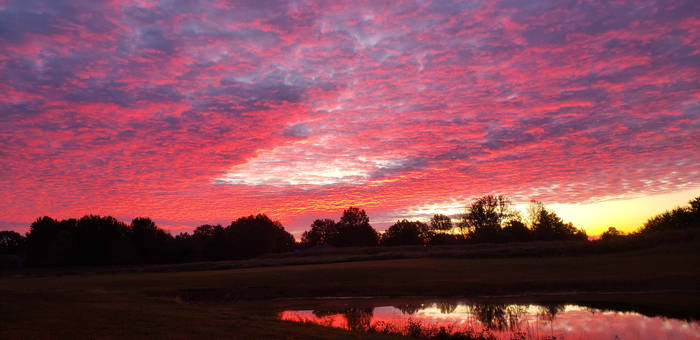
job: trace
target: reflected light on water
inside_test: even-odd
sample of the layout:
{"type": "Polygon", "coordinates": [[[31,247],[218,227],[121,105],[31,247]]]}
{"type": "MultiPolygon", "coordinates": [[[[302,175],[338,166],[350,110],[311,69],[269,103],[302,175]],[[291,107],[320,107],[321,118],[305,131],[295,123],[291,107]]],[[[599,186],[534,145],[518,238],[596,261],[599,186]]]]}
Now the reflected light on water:
{"type": "Polygon", "coordinates": [[[632,312],[605,311],[573,305],[532,305],[502,304],[498,305],[480,304],[470,305],[462,304],[434,303],[428,304],[323,310],[290,310],[281,312],[279,317],[283,320],[314,323],[325,326],[353,330],[411,334],[415,335],[419,328],[422,335],[436,336],[442,327],[446,333],[483,334],[498,339],[690,339],[700,339],[700,323],[662,317],[651,317],[632,312]]]}

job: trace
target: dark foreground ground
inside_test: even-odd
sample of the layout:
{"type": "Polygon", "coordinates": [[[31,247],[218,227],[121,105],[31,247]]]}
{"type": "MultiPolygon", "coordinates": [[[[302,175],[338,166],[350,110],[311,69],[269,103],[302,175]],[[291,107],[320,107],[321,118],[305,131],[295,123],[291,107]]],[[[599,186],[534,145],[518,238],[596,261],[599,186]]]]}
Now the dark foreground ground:
{"type": "Polygon", "coordinates": [[[311,308],[309,304],[332,303],[322,299],[310,302],[309,298],[378,296],[386,298],[461,297],[496,299],[503,295],[525,295],[517,298],[525,302],[556,302],[627,305],[651,314],[680,315],[697,319],[700,308],[700,248],[695,240],[615,253],[534,257],[480,258],[456,258],[434,257],[207,270],[211,264],[201,264],[201,268],[181,267],[177,270],[160,271],[153,267],[148,271],[97,272],[63,275],[56,273],[30,274],[15,273],[0,279],[0,338],[229,338],[240,339],[275,338],[305,339],[314,338],[404,338],[378,334],[363,334],[277,320],[278,311],[287,308],[311,308]]]}

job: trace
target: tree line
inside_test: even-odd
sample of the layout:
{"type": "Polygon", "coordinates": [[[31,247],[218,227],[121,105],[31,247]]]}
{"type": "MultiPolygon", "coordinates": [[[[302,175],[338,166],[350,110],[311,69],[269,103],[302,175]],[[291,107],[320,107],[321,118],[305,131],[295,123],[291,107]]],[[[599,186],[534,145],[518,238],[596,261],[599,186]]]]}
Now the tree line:
{"type": "Polygon", "coordinates": [[[634,232],[626,235],[626,234],[613,227],[609,227],[606,231],[601,234],[601,239],[606,240],[618,239],[627,236],[631,236],[657,234],[677,230],[700,228],[700,196],[698,196],[688,202],[688,205],[683,207],[677,207],[659,214],[648,219],[643,226],[634,232]]]}
{"type": "MultiPolygon", "coordinates": [[[[443,214],[435,214],[428,222],[399,220],[381,234],[370,225],[370,220],[364,210],[353,207],[344,210],[339,220],[327,219],[315,219],[298,244],[278,221],[274,221],[264,214],[253,215],[239,218],[227,226],[205,224],[188,233],[181,233],[175,236],[160,228],[150,218],[138,217],[127,224],[109,216],[88,215],[78,219],[57,220],[47,216],[39,218],[31,224],[25,236],[13,231],[0,231],[0,267],[36,266],[41,267],[80,265],[146,264],[245,259],[268,253],[285,252],[317,247],[363,247],[413,245],[466,244],[565,240],[587,242],[588,238],[584,231],[563,220],[540,202],[532,201],[527,207],[526,217],[522,215],[505,196],[488,195],[476,198],[456,220],[443,214]]],[[[692,200],[688,207],[679,207],[650,218],[634,235],[661,233],[667,231],[700,227],[700,196],[692,200]]],[[[602,234],[602,240],[620,239],[628,236],[612,227],[602,234]]]]}
{"type": "Polygon", "coordinates": [[[566,223],[551,210],[546,208],[541,202],[533,201],[528,207],[528,215],[526,220],[506,196],[488,195],[475,199],[457,221],[453,222],[449,216],[442,214],[434,214],[428,223],[403,219],[393,224],[381,235],[369,225],[369,221],[363,209],[351,208],[345,211],[339,222],[329,219],[318,219],[313,222],[310,230],[303,233],[301,243],[303,247],[326,245],[338,247],[349,246],[368,246],[427,245],[490,242],[494,243],[543,240],[577,240],[586,241],[588,238],[585,231],[576,228],[570,223],[566,223]],[[362,221],[356,224],[348,224],[349,220],[362,221]]]}
{"type": "Polygon", "coordinates": [[[56,220],[50,217],[41,217],[31,224],[28,233],[24,236],[12,231],[4,231],[0,233],[0,255],[4,255],[4,262],[18,262],[27,266],[41,266],[142,264],[241,259],[253,257],[264,253],[292,251],[295,247],[295,240],[277,221],[273,221],[264,214],[239,218],[226,227],[219,225],[203,225],[197,228],[191,233],[181,233],[175,236],[160,228],[149,218],[134,218],[130,224],[123,223],[110,216],[87,215],[79,219],[56,220]]]}

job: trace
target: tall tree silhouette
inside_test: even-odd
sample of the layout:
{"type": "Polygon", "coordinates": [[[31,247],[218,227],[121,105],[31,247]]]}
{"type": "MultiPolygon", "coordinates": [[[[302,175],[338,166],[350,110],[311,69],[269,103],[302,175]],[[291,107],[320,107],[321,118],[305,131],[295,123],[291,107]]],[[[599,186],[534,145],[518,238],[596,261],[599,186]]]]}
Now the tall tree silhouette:
{"type": "Polygon", "coordinates": [[[513,208],[509,199],[502,195],[497,196],[493,195],[485,195],[473,201],[467,209],[467,211],[463,216],[462,225],[468,229],[470,238],[475,241],[496,241],[503,240],[502,231],[503,223],[511,219],[517,218],[518,214],[513,208]]]}
{"type": "Polygon", "coordinates": [[[36,266],[51,266],[72,264],[76,259],[76,253],[75,235],[76,231],[76,219],[65,220],[60,222],[48,216],[44,216],[39,218],[30,225],[30,229],[27,235],[27,251],[26,264],[36,266]]]}
{"type": "Polygon", "coordinates": [[[134,262],[135,256],[135,251],[129,239],[129,230],[126,224],[117,220],[110,216],[88,215],[78,219],[75,230],[75,249],[77,252],[77,263],[89,265],[102,264],[118,264],[134,262]]]}
{"type": "Polygon", "coordinates": [[[528,208],[529,218],[534,237],[539,240],[588,240],[585,231],[576,228],[570,223],[564,223],[560,217],[555,212],[548,209],[540,202],[536,201],[532,201],[528,208]]]}
{"type": "Polygon", "coordinates": [[[253,257],[264,253],[290,251],[294,248],[295,241],[293,236],[286,231],[278,221],[273,221],[267,216],[263,214],[259,214],[254,216],[242,217],[231,223],[226,229],[227,237],[231,242],[231,246],[234,253],[234,257],[241,258],[253,257]]]}
{"type": "Polygon", "coordinates": [[[128,235],[135,249],[137,262],[150,263],[162,263],[171,260],[172,256],[172,248],[173,240],[172,236],[156,226],[156,224],[149,218],[139,217],[132,220],[128,235]]]}
{"type": "Polygon", "coordinates": [[[339,234],[339,245],[344,246],[376,246],[378,243],[378,234],[374,228],[369,224],[369,219],[365,211],[354,207],[350,207],[344,211],[339,222],[337,223],[337,227],[339,234]]]}
{"type": "Polygon", "coordinates": [[[230,251],[230,242],[227,238],[227,234],[221,225],[213,225],[205,224],[195,229],[192,236],[192,241],[194,248],[194,259],[199,260],[220,260],[233,258],[230,251]]]}

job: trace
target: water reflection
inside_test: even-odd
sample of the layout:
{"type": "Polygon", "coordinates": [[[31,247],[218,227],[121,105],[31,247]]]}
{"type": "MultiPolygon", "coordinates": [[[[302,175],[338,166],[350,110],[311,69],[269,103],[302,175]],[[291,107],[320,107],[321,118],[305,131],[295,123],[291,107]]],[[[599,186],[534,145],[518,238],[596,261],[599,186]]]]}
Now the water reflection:
{"type": "MultiPolygon", "coordinates": [[[[339,326],[351,330],[367,330],[371,328],[371,323],[373,315],[373,308],[345,308],[340,310],[315,310],[312,312],[314,316],[320,319],[333,320],[335,316],[342,315],[345,319],[344,326],[339,326]]],[[[330,326],[338,327],[335,322],[331,322],[330,326]]]]}
{"type": "Polygon", "coordinates": [[[656,316],[646,316],[638,313],[603,310],[577,305],[551,304],[515,304],[473,303],[442,301],[427,303],[403,303],[392,306],[362,307],[341,307],[310,310],[290,310],[282,312],[279,316],[284,320],[315,323],[327,326],[358,331],[396,333],[433,338],[539,339],[700,339],[700,324],[696,321],[681,320],[656,316]]]}

